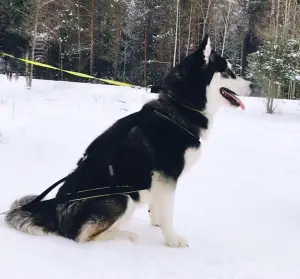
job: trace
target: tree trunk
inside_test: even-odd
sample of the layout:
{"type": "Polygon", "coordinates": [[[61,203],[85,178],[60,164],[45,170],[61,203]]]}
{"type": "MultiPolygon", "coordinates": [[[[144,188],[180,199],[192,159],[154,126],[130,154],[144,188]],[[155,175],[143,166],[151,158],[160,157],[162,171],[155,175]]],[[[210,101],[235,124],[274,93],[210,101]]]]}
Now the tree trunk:
{"type": "Polygon", "coordinates": [[[296,35],[295,33],[297,32],[295,32],[297,29],[297,13],[298,15],[297,10],[295,7],[292,9],[293,13],[293,17],[292,28],[292,32],[291,36],[292,34],[292,39],[294,39],[296,35]]]}
{"type": "Polygon", "coordinates": [[[245,36],[244,36],[242,41],[241,50],[241,55],[240,68],[241,66],[240,74],[243,78],[244,75],[244,53],[245,55],[244,50],[245,40],[245,36]]]}
{"type": "Polygon", "coordinates": [[[147,52],[148,42],[147,37],[148,39],[148,34],[147,30],[148,28],[147,24],[148,26],[148,22],[146,19],[146,24],[144,34],[144,86],[147,87],[147,55],[148,57],[147,52]]]}
{"type": "Polygon", "coordinates": [[[224,54],[226,40],[228,27],[229,22],[229,18],[231,10],[231,4],[233,3],[229,2],[228,10],[226,19],[225,24],[225,28],[224,32],[223,43],[222,47],[221,56],[225,55],[224,54]]]}
{"type": "Polygon", "coordinates": [[[118,69],[119,59],[120,49],[121,31],[121,10],[119,6],[118,5],[116,16],[116,33],[115,50],[115,65],[114,74],[114,78],[116,81],[118,74],[118,69]]]}
{"type": "Polygon", "coordinates": [[[78,37],[78,72],[82,71],[81,70],[81,34],[80,17],[80,7],[78,3],[77,10],[77,17],[78,29],[77,33],[78,37]]]}
{"type": "Polygon", "coordinates": [[[208,5],[206,13],[203,24],[202,35],[202,39],[203,39],[206,32],[206,26],[210,11],[210,9],[213,3],[213,0],[208,0],[208,5]]]}
{"type": "MultiPolygon", "coordinates": [[[[34,28],[32,38],[32,43],[31,56],[31,60],[34,60],[36,43],[37,32],[39,16],[41,5],[41,4],[40,0],[37,0],[36,3],[36,7],[34,19],[34,28]]],[[[28,85],[28,89],[31,89],[32,85],[33,73],[33,68],[34,70],[33,64],[30,64],[29,76],[28,85]]]]}
{"type": "MultiPolygon", "coordinates": [[[[60,64],[60,69],[63,70],[63,63],[62,48],[62,44],[59,40],[59,50],[60,64]]],[[[61,71],[61,79],[62,81],[64,77],[63,72],[64,71],[61,71]]]]}
{"type": "Polygon", "coordinates": [[[91,0],[91,14],[90,31],[90,37],[91,41],[90,48],[90,75],[94,74],[93,73],[94,59],[94,25],[95,7],[95,0],[91,0]]]}
{"type": "MultiPolygon", "coordinates": [[[[270,82],[270,88],[268,96],[267,109],[267,113],[272,114],[274,113],[275,109],[273,105],[274,101],[274,97],[275,98],[277,94],[276,88],[277,85],[275,84],[273,78],[270,82]],[[274,93],[275,91],[276,93],[274,93]]],[[[277,42],[279,30],[279,25],[280,7],[280,0],[278,0],[277,3],[277,12],[275,26],[275,43],[277,42]]],[[[272,3],[273,5],[273,2],[272,3]]],[[[276,53],[276,50],[275,51],[276,53]]]]}
{"type": "Polygon", "coordinates": [[[186,55],[187,56],[188,56],[190,45],[191,29],[192,16],[193,12],[193,3],[191,0],[191,6],[189,18],[188,36],[187,44],[186,55]]]}
{"type": "Polygon", "coordinates": [[[276,27],[275,31],[276,29],[275,38],[276,42],[277,42],[279,29],[279,25],[280,9],[280,0],[278,0],[277,3],[277,8],[276,23],[276,27]]]}
{"type": "MultiPolygon", "coordinates": [[[[29,88],[29,64],[26,62],[25,65],[25,75],[26,83],[26,87],[29,88]]],[[[27,47],[25,57],[26,61],[29,59],[29,50],[27,47]]]]}
{"type": "Polygon", "coordinates": [[[177,0],[176,11],[176,19],[175,36],[174,50],[173,61],[173,67],[175,67],[176,63],[177,47],[178,36],[178,32],[179,16],[179,0],[177,0]]]}
{"type": "Polygon", "coordinates": [[[122,79],[123,83],[125,81],[126,69],[126,65],[127,61],[126,58],[127,60],[126,54],[127,56],[127,44],[128,44],[127,40],[127,36],[126,35],[125,42],[124,52],[123,63],[123,70],[122,79]]]}
{"type": "Polygon", "coordinates": [[[286,1],[285,6],[284,20],[283,33],[284,38],[286,38],[288,34],[287,33],[288,25],[289,21],[290,5],[291,0],[284,0],[286,1]]]}
{"type": "Polygon", "coordinates": [[[180,20],[181,14],[179,9],[179,13],[178,28],[178,63],[180,63],[181,47],[181,35],[180,31],[181,27],[181,22],[180,20]]]}
{"type": "Polygon", "coordinates": [[[269,88],[268,97],[269,95],[267,102],[267,113],[272,114],[274,113],[276,108],[274,106],[274,99],[276,95],[276,92],[280,89],[276,88],[277,86],[272,79],[271,81],[270,79],[269,84],[269,88]]]}

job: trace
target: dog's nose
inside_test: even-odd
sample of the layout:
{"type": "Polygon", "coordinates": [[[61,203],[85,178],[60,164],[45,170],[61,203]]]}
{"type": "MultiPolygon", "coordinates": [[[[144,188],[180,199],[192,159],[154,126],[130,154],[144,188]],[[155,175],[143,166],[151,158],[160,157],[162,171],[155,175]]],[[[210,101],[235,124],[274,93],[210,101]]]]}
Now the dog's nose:
{"type": "Polygon", "coordinates": [[[254,87],[253,82],[252,84],[251,82],[249,86],[252,91],[254,87]]]}

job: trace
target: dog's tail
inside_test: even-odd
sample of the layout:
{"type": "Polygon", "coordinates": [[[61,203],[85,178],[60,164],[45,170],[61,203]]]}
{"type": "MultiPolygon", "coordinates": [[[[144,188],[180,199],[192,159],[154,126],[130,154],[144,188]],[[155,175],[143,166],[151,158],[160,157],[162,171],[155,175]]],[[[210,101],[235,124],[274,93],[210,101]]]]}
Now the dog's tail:
{"type": "Polygon", "coordinates": [[[33,235],[46,235],[50,233],[57,233],[57,229],[56,208],[54,203],[44,203],[40,202],[34,203],[27,207],[21,207],[27,204],[34,200],[38,196],[29,195],[13,202],[11,206],[9,211],[6,213],[5,218],[6,223],[17,230],[33,235]]]}

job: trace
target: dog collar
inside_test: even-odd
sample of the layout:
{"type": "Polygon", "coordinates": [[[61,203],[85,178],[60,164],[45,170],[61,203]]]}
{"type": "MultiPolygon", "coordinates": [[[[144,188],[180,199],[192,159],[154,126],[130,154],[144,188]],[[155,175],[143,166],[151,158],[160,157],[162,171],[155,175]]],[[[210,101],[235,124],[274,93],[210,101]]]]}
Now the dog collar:
{"type": "Polygon", "coordinates": [[[186,108],[190,110],[201,114],[206,117],[203,111],[199,110],[188,105],[182,101],[177,100],[177,99],[170,95],[171,94],[166,93],[167,96],[179,104],[186,108]]]}

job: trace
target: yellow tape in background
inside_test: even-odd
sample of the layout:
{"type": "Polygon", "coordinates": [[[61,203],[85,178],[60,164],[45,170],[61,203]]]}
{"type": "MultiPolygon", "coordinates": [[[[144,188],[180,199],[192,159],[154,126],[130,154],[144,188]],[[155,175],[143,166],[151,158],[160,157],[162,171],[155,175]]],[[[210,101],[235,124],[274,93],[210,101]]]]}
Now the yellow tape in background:
{"type": "Polygon", "coordinates": [[[68,73],[72,75],[81,77],[86,78],[100,80],[100,81],[115,85],[122,86],[134,87],[139,88],[139,87],[128,83],[111,80],[98,78],[94,77],[90,75],[78,72],[71,71],[65,70],[46,64],[35,61],[19,58],[16,57],[12,55],[2,52],[0,52],[0,56],[1,55],[16,59],[25,63],[27,63],[32,64],[36,66],[43,67],[47,68],[64,72],[68,73]]]}

